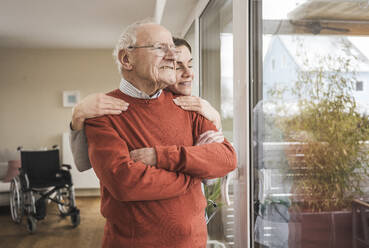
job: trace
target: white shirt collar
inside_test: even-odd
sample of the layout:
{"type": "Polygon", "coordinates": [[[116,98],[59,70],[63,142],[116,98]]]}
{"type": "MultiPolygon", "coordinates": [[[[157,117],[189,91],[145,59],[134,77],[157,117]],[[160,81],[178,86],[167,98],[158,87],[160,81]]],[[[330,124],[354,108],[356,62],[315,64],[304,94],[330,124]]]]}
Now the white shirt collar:
{"type": "Polygon", "coordinates": [[[155,99],[159,97],[161,95],[162,91],[163,90],[159,90],[152,96],[151,97],[144,92],[141,91],[134,86],[126,80],[123,77],[121,80],[119,89],[125,94],[135,98],[144,99],[155,99]]]}

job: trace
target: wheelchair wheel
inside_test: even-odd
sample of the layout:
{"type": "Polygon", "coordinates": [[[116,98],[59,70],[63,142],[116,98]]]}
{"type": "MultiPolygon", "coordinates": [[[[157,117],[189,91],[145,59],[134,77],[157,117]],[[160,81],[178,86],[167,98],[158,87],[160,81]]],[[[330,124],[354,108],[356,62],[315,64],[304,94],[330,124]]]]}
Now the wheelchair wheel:
{"type": "Polygon", "coordinates": [[[28,215],[26,216],[32,215],[36,215],[36,211],[35,198],[32,191],[31,191],[24,193],[24,199],[25,213],[28,215]]]}
{"type": "Polygon", "coordinates": [[[28,216],[27,219],[27,229],[30,234],[34,234],[36,230],[36,222],[37,222],[35,218],[32,216],[28,216]]]}
{"type": "Polygon", "coordinates": [[[11,181],[10,190],[10,204],[11,216],[13,221],[18,224],[21,223],[24,211],[23,206],[24,208],[23,197],[20,182],[18,177],[16,177],[11,181]]]}
{"type": "Polygon", "coordinates": [[[58,190],[56,198],[60,203],[59,205],[58,203],[58,208],[61,215],[64,216],[70,213],[71,209],[75,206],[74,191],[72,187],[67,187],[69,188],[62,188],[58,190]]]}
{"type": "Polygon", "coordinates": [[[77,227],[80,223],[80,216],[79,211],[74,211],[76,212],[72,213],[70,217],[71,217],[71,222],[73,227],[77,227]]]}

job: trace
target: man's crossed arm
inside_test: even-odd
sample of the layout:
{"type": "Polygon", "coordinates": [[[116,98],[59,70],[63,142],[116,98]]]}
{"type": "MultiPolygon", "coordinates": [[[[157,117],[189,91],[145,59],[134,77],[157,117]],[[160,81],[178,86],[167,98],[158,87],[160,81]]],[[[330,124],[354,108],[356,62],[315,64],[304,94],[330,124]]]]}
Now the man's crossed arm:
{"type": "Polygon", "coordinates": [[[108,189],[116,199],[124,201],[154,200],[171,198],[186,193],[192,184],[200,183],[201,179],[206,178],[212,178],[224,176],[235,168],[236,164],[236,158],[235,153],[231,145],[226,141],[219,143],[206,144],[199,146],[188,147],[176,146],[155,146],[156,166],[149,165],[131,157],[126,143],[112,127],[108,117],[89,120],[85,130],[88,138],[89,148],[89,155],[95,171],[100,180],[108,189]]]}
{"type": "MultiPolygon", "coordinates": [[[[171,171],[175,171],[206,179],[221,177],[228,173],[230,168],[231,164],[226,162],[223,166],[215,166],[210,162],[203,164],[197,160],[202,159],[201,153],[214,149],[222,154],[226,154],[219,150],[222,146],[217,145],[213,146],[210,146],[206,149],[194,149],[187,147],[177,148],[177,146],[155,147],[137,149],[130,152],[131,158],[135,161],[140,161],[147,165],[150,165],[171,171]],[[194,153],[191,160],[184,158],[180,158],[180,154],[181,152],[185,154],[194,153]],[[187,151],[180,151],[180,149],[186,149],[187,151]]],[[[196,141],[195,146],[210,144],[215,143],[222,144],[229,148],[229,143],[224,138],[223,134],[219,131],[210,130],[201,134],[196,141]]],[[[210,152],[214,154],[214,151],[210,152]]]]}

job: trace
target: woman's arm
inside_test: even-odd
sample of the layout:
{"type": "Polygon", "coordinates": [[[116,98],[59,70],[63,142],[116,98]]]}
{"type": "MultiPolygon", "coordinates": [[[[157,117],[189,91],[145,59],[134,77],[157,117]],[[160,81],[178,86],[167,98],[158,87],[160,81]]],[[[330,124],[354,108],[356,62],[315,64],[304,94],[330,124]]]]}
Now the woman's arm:
{"type": "Polygon", "coordinates": [[[97,93],[95,94],[91,94],[86,97],[74,107],[72,114],[72,118],[71,125],[72,130],[79,130],[83,129],[84,121],[89,118],[92,118],[110,114],[119,114],[123,111],[127,111],[129,104],[124,101],[120,99],[115,98],[102,93],[97,93]]]}
{"type": "Polygon", "coordinates": [[[75,163],[78,170],[82,172],[91,168],[90,161],[88,155],[87,142],[85,132],[83,128],[85,119],[91,118],[109,114],[119,114],[123,111],[127,110],[129,104],[122,100],[100,93],[95,94],[91,94],[85,98],[74,107],[72,115],[70,139],[70,144],[73,157],[75,163]]]}
{"type": "Polygon", "coordinates": [[[179,106],[183,109],[189,111],[194,111],[205,117],[207,119],[211,121],[216,127],[219,131],[221,128],[221,119],[219,114],[217,110],[212,107],[209,102],[199,97],[193,96],[182,96],[175,98],[173,101],[179,106]]]}
{"type": "Polygon", "coordinates": [[[91,168],[91,164],[88,155],[88,150],[87,141],[84,128],[80,130],[71,130],[70,137],[70,145],[74,161],[77,169],[81,172],[88,170],[91,168]]]}

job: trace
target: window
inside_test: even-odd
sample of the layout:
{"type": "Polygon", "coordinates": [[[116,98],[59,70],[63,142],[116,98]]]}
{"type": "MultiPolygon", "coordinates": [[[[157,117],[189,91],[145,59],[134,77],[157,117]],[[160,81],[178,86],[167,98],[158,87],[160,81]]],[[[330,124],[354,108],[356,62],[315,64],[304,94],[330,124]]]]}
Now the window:
{"type": "Polygon", "coordinates": [[[192,50],[193,63],[193,67],[195,75],[193,82],[192,91],[192,95],[195,96],[200,96],[200,89],[198,77],[196,69],[198,67],[197,65],[198,63],[196,55],[197,53],[197,49],[195,39],[195,21],[194,21],[187,32],[184,38],[190,45],[192,50]]]}
{"type": "MultiPolygon", "coordinates": [[[[209,102],[221,115],[222,127],[223,134],[229,141],[233,141],[233,45],[232,22],[232,0],[212,0],[208,5],[200,17],[200,55],[201,63],[200,68],[201,96],[209,102]]],[[[207,244],[221,242],[224,247],[234,247],[234,205],[233,182],[231,181],[229,185],[228,195],[224,195],[217,197],[217,201],[220,203],[216,214],[211,208],[207,215],[215,214],[208,225],[209,240],[207,244]]],[[[214,188],[219,191],[222,186],[228,185],[225,178],[214,185],[206,188],[205,192],[214,192],[214,188]]]]}
{"type": "Polygon", "coordinates": [[[271,62],[272,67],[272,71],[275,71],[276,70],[275,59],[273,58],[271,62]]]}
{"type": "Polygon", "coordinates": [[[220,112],[222,120],[222,129],[227,139],[232,140],[233,132],[233,69],[233,47],[232,24],[232,1],[228,0],[211,1],[200,18],[201,73],[201,82],[202,96],[207,100],[220,112]]]}
{"type": "MultiPolygon", "coordinates": [[[[351,231],[353,227],[352,220],[351,203],[354,198],[369,198],[368,178],[369,174],[365,171],[369,163],[368,150],[364,143],[369,141],[369,128],[357,128],[369,125],[369,121],[365,113],[369,112],[365,91],[364,82],[369,81],[369,50],[367,46],[369,39],[369,19],[367,15],[367,1],[337,0],[288,0],[282,1],[265,0],[251,2],[251,12],[253,44],[251,58],[251,66],[253,70],[252,81],[257,83],[252,91],[260,91],[254,105],[252,139],[253,215],[252,232],[254,247],[352,247],[353,237],[351,231]]],[[[362,234],[359,227],[357,236],[362,234]]]]}
{"type": "Polygon", "coordinates": [[[287,68],[288,64],[287,66],[287,60],[286,55],[283,55],[282,58],[281,67],[283,68],[287,68]]]}

